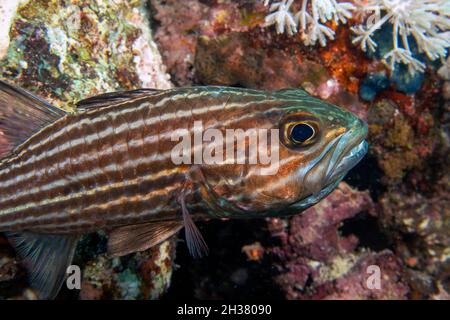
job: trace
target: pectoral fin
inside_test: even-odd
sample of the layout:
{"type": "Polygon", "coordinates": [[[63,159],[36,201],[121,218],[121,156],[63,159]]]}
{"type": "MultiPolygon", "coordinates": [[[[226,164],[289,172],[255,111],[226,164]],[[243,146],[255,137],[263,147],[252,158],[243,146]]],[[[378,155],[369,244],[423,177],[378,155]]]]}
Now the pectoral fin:
{"type": "Polygon", "coordinates": [[[185,199],[182,195],[178,200],[181,206],[183,218],[183,222],[185,229],[185,236],[188,249],[191,255],[195,258],[200,258],[204,256],[208,255],[208,247],[200,232],[191,217],[186,206],[185,199]]]}
{"type": "Polygon", "coordinates": [[[9,232],[5,234],[22,259],[22,263],[29,273],[30,285],[38,292],[41,299],[51,299],[55,298],[65,279],[67,267],[71,264],[75,250],[77,242],[79,238],[77,235],[59,235],[39,234],[30,232],[14,233],[9,232]]]}
{"type": "Polygon", "coordinates": [[[108,252],[110,256],[121,256],[140,251],[146,250],[164,241],[179,231],[183,226],[182,221],[163,221],[157,222],[145,223],[137,225],[132,225],[120,227],[115,229],[109,234],[108,247],[108,252]]]}

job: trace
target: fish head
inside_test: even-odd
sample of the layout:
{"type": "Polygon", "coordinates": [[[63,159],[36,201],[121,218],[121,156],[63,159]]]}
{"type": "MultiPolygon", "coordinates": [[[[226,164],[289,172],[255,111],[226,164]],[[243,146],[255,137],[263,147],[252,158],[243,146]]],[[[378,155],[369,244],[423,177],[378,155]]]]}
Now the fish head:
{"type": "Polygon", "coordinates": [[[280,142],[280,163],[278,173],[267,187],[263,191],[264,195],[282,200],[270,209],[277,215],[296,213],[313,205],[332,192],[349,171],[364,157],[368,149],[368,144],[366,140],[368,129],[367,124],[352,113],[344,109],[315,98],[310,97],[306,100],[302,100],[297,104],[293,104],[279,122],[280,142]]]}
{"type": "MultiPolygon", "coordinates": [[[[347,110],[313,97],[301,90],[290,89],[274,92],[272,97],[273,101],[266,109],[258,111],[259,115],[252,118],[251,124],[245,125],[266,129],[270,132],[265,143],[272,161],[268,164],[259,162],[242,164],[205,171],[209,187],[215,198],[215,205],[225,212],[224,216],[279,216],[295,214],[318,202],[332,191],[344,177],[348,171],[362,159],[367,151],[368,145],[365,140],[368,131],[366,123],[347,110]]],[[[258,145],[249,143],[249,149],[254,148],[264,149],[258,139],[258,145]]]]}

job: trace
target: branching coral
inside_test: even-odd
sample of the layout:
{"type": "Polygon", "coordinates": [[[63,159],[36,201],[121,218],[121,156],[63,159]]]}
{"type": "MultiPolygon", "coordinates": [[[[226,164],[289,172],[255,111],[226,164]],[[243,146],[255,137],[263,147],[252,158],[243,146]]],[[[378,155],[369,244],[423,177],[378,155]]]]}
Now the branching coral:
{"type": "Polygon", "coordinates": [[[299,11],[294,13],[293,6],[295,0],[283,0],[271,4],[271,0],[265,0],[264,4],[270,8],[265,20],[265,26],[275,25],[278,33],[288,32],[289,36],[301,31],[303,43],[307,45],[314,45],[318,42],[324,47],[328,39],[334,40],[334,31],[324,24],[332,20],[337,24],[347,22],[354,12],[363,17],[364,22],[351,28],[355,35],[353,43],[359,45],[362,50],[374,52],[378,46],[373,37],[376,31],[388,24],[392,25],[392,49],[382,57],[384,62],[390,70],[394,70],[397,64],[407,64],[410,73],[424,72],[426,65],[414,55],[412,47],[414,42],[418,49],[419,53],[425,53],[429,60],[444,59],[447,54],[447,49],[450,45],[450,0],[354,0],[360,3],[355,7],[351,2],[338,2],[334,0],[299,0],[299,11]]]}
{"type": "Polygon", "coordinates": [[[425,71],[425,64],[414,56],[411,49],[411,35],[417,45],[419,52],[425,53],[430,60],[435,60],[439,58],[445,58],[450,42],[450,21],[449,17],[450,13],[450,1],[446,0],[368,0],[359,6],[358,10],[368,15],[365,24],[354,27],[352,29],[356,36],[353,40],[353,44],[359,44],[364,51],[375,51],[377,47],[376,42],[372,38],[375,32],[388,23],[392,24],[393,46],[392,50],[383,56],[383,60],[392,71],[397,63],[402,63],[408,65],[410,73],[421,72],[425,71]]]}
{"type": "MultiPolygon", "coordinates": [[[[294,0],[282,0],[282,1],[271,4],[269,10],[270,14],[265,18],[266,26],[275,25],[278,33],[282,33],[286,30],[289,35],[292,35],[298,31],[301,32],[303,41],[305,45],[315,45],[318,40],[322,47],[326,45],[327,38],[333,40],[335,32],[324,24],[329,21],[340,23],[346,23],[348,18],[351,18],[355,6],[348,2],[342,2],[340,3],[335,0],[302,0],[300,10],[294,14],[291,9],[294,0]]],[[[265,0],[264,4],[269,5],[271,1],[265,0]]]]}

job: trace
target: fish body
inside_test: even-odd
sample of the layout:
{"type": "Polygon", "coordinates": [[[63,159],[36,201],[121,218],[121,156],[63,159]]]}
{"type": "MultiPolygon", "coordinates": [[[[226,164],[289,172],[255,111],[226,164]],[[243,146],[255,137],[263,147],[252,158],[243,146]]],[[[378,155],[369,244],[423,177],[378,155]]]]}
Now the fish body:
{"type": "Polygon", "coordinates": [[[29,263],[36,287],[44,298],[54,297],[61,285],[65,269],[71,260],[79,235],[103,229],[110,232],[109,251],[112,255],[121,255],[145,249],[160,242],[185,227],[188,245],[193,255],[200,255],[206,247],[193,221],[198,219],[216,217],[239,218],[277,216],[295,214],[314,204],[331,192],[348,171],[360,160],[367,150],[367,125],[349,112],[312,97],[301,90],[289,89],[271,92],[246,89],[210,86],[164,90],[139,90],[101,95],[80,102],[76,113],[66,114],[27,92],[0,82],[0,128],[4,139],[0,143],[0,232],[6,232],[12,243],[29,263]],[[265,156],[273,162],[253,161],[251,151],[262,138],[261,132],[268,135],[264,145],[270,152],[265,156]],[[40,250],[56,259],[56,272],[51,276],[33,252],[40,250]],[[247,151],[238,155],[239,133],[245,133],[241,147],[247,151]],[[220,140],[231,132],[231,143],[220,140]],[[204,161],[203,156],[209,155],[217,161],[204,161]],[[198,135],[207,130],[211,133],[209,137],[198,135]]]}

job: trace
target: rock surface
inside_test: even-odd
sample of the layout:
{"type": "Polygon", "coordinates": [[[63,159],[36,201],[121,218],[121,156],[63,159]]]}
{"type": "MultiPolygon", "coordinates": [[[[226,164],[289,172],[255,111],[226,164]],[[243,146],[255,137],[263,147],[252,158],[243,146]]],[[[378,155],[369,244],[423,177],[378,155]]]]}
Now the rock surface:
{"type": "MultiPolygon", "coordinates": [[[[145,87],[164,89],[172,87],[151,33],[148,17],[144,1],[102,1],[90,2],[74,0],[54,1],[17,1],[1,0],[0,7],[2,26],[9,25],[9,33],[4,34],[4,27],[0,32],[0,78],[27,89],[57,106],[70,111],[74,111],[74,103],[90,96],[111,91],[127,90],[145,87]]],[[[119,259],[109,260],[105,254],[105,239],[98,235],[90,235],[80,242],[75,262],[82,267],[83,274],[82,289],[78,297],[82,299],[155,299],[161,296],[170,285],[175,248],[174,239],[146,252],[133,254],[119,259]]],[[[26,274],[19,264],[5,238],[0,238],[0,298],[35,299],[36,295],[27,287],[26,274]]],[[[78,293],[63,289],[59,297],[76,298],[78,293]]]]}
{"type": "MultiPolygon", "coordinates": [[[[38,0],[22,5],[18,8],[10,27],[8,49],[0,63],[0,76],[21,85],[47,99],[58,106],[69,108],[77,101],[89,96],[106,92],[144,87],[165,89],[171,86],[169,79],[161,62],[161,58],[151,36],[147,14],[144,5],[141,1],[103,1],[90,5],[86,2],[77,0],[52,2],[38,0]]],[[[6,45],[6,39],[1,39],[2,47],[6,45]]]]}
{"type": "Polygon", "coordinates": [[[373,204],[368,193],[354,190],[345,183],[341,183],[338,188],[322,201],[302,214],[288,219],[272,219],[269,225],[270,230],[274,236],[280,239],[281,245],[271,248],[275,258],[275,264],[279,269],[280,274],[276,277],[276,281],[283,288],[286,298],[291,299],[406,299],[409,289],[404,277],[401,263],[389,249],[378,252],[360,246],[363,237],[377,236],[372,234],[353,234],[344,235],[346,222],[359,218],[362,214],[374,215],[373,204]],[[371,287],[369,266],[378,266],[382,275],[379,288],[371,287]]]}

